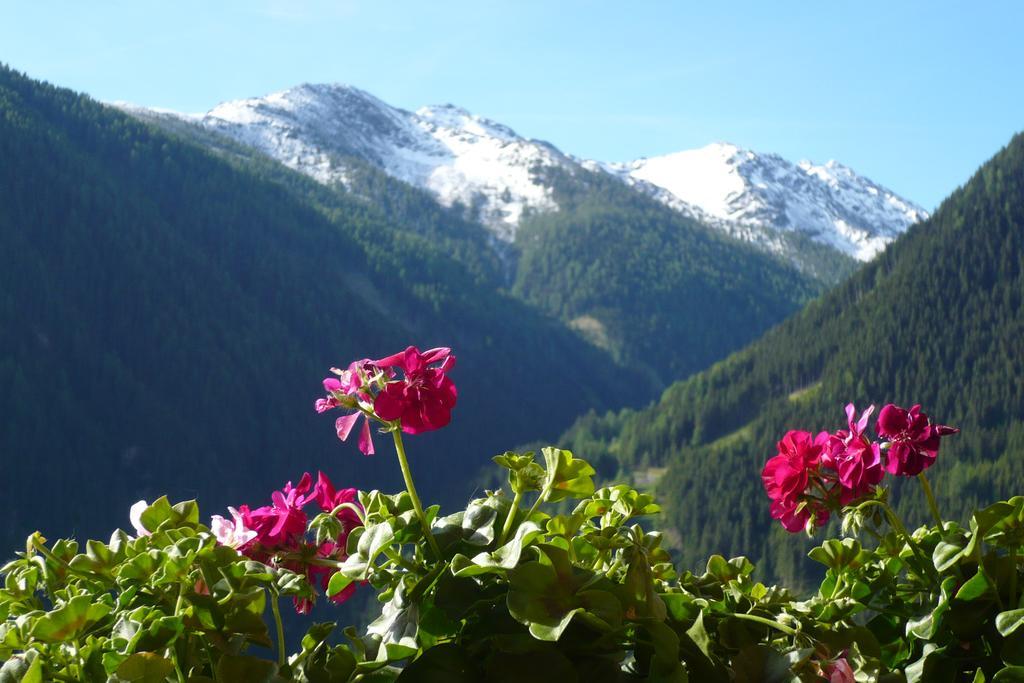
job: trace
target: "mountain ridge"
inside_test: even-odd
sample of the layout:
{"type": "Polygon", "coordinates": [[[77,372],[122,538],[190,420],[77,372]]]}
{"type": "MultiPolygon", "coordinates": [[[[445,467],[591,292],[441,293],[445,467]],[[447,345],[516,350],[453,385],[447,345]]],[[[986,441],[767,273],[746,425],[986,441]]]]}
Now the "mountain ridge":
{"type": "Polygon", "coordinates": [[[927,217],[926,211],[834,160],[818,165],[806,160],[793,163],[774,153],[759,153],[728,143],[716,142],[697,149],[681,151],[619,164],[605,164],[606,168],[632,184],[647,183],[668,193],[659,196],[660,200],[707,223],[754,242],[764,242],[771,249],[773,233],[800,231],[861,261],[868,261],[909,226],[927,217]]]}
{"type": "MultiPolygon", "coordinates": [[[[815,257],[802,255],[788,233],[798,233],[850,257],[866,261],[911,224],[928,215],[926,211],[834,161],[820,165],[789,162],[777,155],[756,153],[731,145],[717,144],[747,158],[733,163],[744,186],[720,195],[698,197],[680,190],[680,184],[695,177],[721,175],[721,163],[707,163],[696,169],[650,172],[651,165],[700,153],[708,147],[616,164],[578,158],[546,141],[522,137],[510,127],[452,104],[427,106],[411,111],[392,106],[363,89],[343,84],[303,84],[268,95],[220,103],[204,114],[179,115],[257,148],[289,166],[326,183],[346,181],[346,156],[356,156],[373,163],[393,177],[430,191],[445,206],[459,205],[491,229],[497,241],[513,242],[519,224],[529,215],[558,210],[550,188],[539,179],[538,170],[583,168],[608,173],[686,215],[805,266],[815,257]],[[873,192],[886,201],[871,203],[864,197],[873,192]],[[760,169],[761,176],[751,179],[752,169],[760,169]],[[729,211],[718,210],[723,203],[733,206],[729,211]]],[[[121,103],[129,112],[141,108],[121,103]]]]}

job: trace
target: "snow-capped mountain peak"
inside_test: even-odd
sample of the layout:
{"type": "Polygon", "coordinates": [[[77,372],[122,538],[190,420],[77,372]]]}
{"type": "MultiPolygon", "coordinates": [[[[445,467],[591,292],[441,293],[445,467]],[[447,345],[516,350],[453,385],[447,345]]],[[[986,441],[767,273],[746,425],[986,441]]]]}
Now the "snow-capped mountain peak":
{"type": "MultiPolygon", "coordinates": [[[[821,166],[805,160],[795,164],[775,154],[762,154],[724,142],[625,163],[612,164],[576,159],[545,142],[524,138],[507,126],[452,104],[421,107],[414,112],[394,107],[367,92],[346,84],[304,84],[270,95],[221,103],[203,115],[181,116],[247,144],[324,183],[349,183],[353,158],[372,164],[392,176],[433,193],[442,205],[461,204],[499,239],[511,242],[524,215],[558,209],[552,190],[537,170],[556,167],[606,172],[673,208],[738,237],[779,253],[788,253],[786,233],[798,233],[865,261],[912,223],[927,216],[924,210],[832,160],[821,166]]],[[[121,104],[128,111],[141,115],[141,109],[121,104]]]]}
{"type": "Polygon", "coordinates": [[[718,142],[700,148],[619,164],[606,164],[605,168],[677,209],[753,241],[771,243],[773,232],[799,232],[861,260],[868,260],[910,225],[927,217],[927,211],[833,160],[819,166],[807,160],[795,164],[775,154],[761,154],[727,143],[718,142]]]}
{"type": "Polygon", "coordinates": [[[523,138],[510,128],[451,104],[423,107],[413,112],[391,106],[368,93],[352,86],[305,84],[271,95],[219,104],[202,117],[200,123],[257,148],[324,183],[346,182],[349,156],[370,162],[396,178],[433,192],[443,205],[462,204],[493,230],[497,237],[510,242],[526,210],[554,210],[550,189],[534,179],[534,168],[569,163],[566,158],[548,145],[523,138]]]}

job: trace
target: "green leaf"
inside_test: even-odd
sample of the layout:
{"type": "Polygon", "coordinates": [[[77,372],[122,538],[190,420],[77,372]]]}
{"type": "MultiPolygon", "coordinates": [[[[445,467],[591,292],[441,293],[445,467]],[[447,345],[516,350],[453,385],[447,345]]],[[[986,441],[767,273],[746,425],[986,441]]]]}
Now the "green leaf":
{"type": "Polygon", "coordinates": [[[32,628],[31,633],[32,637],[46,643],[60,643],[75,638],[86,629],[110,613],[112,607],[104,602],[94,602],[92,595],[80,595],[71,599],[62,606],[39,618],[32,628]]]}
{"type": "Polygon", "coordinates": [[[341,571],[353,579],[366,579],[369,571],[386,546],[393,541],[395,534],[394,528],[390,520],[369,526],[356,528],[359,533],[356,543],[355,550],[345,561],[341,571]]]}
{"type": "Polygon", "coordinates": [[[906,667],[905,672],[907,683],[955,683],[958,679],[957,667],[952,659],[945,654],[945,650],[937,647],[931,643],[926,643],[923,649],[922,655],[918,660],[906,667]]]}
{"type": "Polygon", "coordinates": [[[534,462],[535,453],[533,451],[522,454],[509,451],[491,459],[497,464],[510,470],[508,478],[511,490],[515,493],[521,494],[530,491],[538,491],[542,489],[544,482],[544,470],[540,465],[534,462]]]}
{"type": "Polygon", "coordinates": [[[1024,682],[1024,666],[1009,666],[997,672],[992,679],[993,683],[1020,683],[1024,682]]]}
{"type": "Polygon", "coordinates": [[[196,527],[199,523],[199,510],[196,501],[185,501],[172,506],[165,495],[150,504],[142,513],[140,520],[144,528],[153,534],[159,530],[180,527],[196,527]]]}
{"type": "Polygon", "coordinates": [[[653,650],[649,668],[648,681],[652,683],[687,683],[688,679],[687,673],[680,661],[680,643],[678,635],[667,625],[662,622],[655,622],[644,625],[644,629],[653,650]]]}
{"type": "Polygon", "coordinates": [[[829,539],[820,546],[811,550],[807,556],[836,572],[849,568],[853,569],[861,567],[870,554],[862,550],[858,540],[851,538],[843,539],[829,539]]]}
{"type": "Polygon", "coordinates": [[[549,544],[542,547],[546,561],[533,561],[522,564],[508,571],[509,589],[506,602],[510,613],[516,620],[528,626],[531,635],[540,640],[557,641],[575,616],[598,631],[610,631],[618,627],[623,619],[623,607],[618,598],[605,588],[612,588],[611,582],[594,582],[590,573],[574,571],[565,550],[549,544]]]}
{"type": "Polygon", "coordinates": [[[139,683],[163,683],[175,668],[170,660],[150,652],[141,652],[130,656],[117,667],[117,676],[120,681],[139,683]]]}
{"type": "Polygon", "coordinates": [[[711,659],[711,645],[710,638],[703,624],[703,611],[699,611],[693,623],[685,632],[697,647],[707,658],[711,659]]]}
{"type": "Polygon", "coordinates": [[[710,557],[707,564],[707,574],[712,576],[720,582],[725,583],[741,577],[750,575],[754,570],[754,565],[745,557],[739,557],[733,558],[727,561],[720,555],[715,554],[710,557]]]}
{"type": "Polygon", "coordinates": [[[961,539],[957,539],[961,542],[940,541],[936,546],[932,555],[932,560],[935,567],[939,572],[945,572],[960,561],[964,556],[964,545],[961,539]]]}
{"type": "Polygon", "coordinates": [[[328,583],[326,594],[329,596],[335,596],[349,586],[354,580],[344,575],[342,572],[338,571],[332,575],[328,583]]]}
{"type": "Polygon", "coordinates": [[[451,570],[454,575],[461,577],[474,576],[489,573],[498,573],[515,567],[519,562],[523,549],[529,545],[541,532],[540,526],[531,521],[526,521],[518,527],[515,536],[503,546],[491,553],[484,552],[477,555],[471,559],[459,553],[451,560],[451,570]]]}
{"type": "Polygon", "coordinates": [[[595,489],[592,477],[596,472],[585,460],[574,458],[570,451],[550,447],[546,447],[542,449],[546,465],[544,485],[542,495],[547,502],[555,502],[568,498],[582,498],[593,494],[595,489]]]}
{"type": "Polygon", "coordinates": [[[1021,547],[1024,543],[1024,496],[1016,496],[1007,501],[991,508],[996,508],[998,517],[989,527],[984,540],[994,545],[1002,547],[1021,547]]]}
{"type": "Polygon", "coordinates": [[[944,616],[950,609],[951,592],[956,588],[957,581],[956,577],[948,577],[941,583],[940,594],[940,599],[930,613],[918,619],[911,619],[907,621],[906,630],[907,634],[923,640],[932,640],[938,631],[944,616]]]}
{"type": "Polygon", "coordinates": [[[400,586],[391,600],[384,604],[380,616],[368,625],[366,630],[368,635],[377,636],[380,640],[381,646],[388,652],[388,660],[403,659],[416,653],[419,647],[417,640],[420,613],[419,604],[408,602],[405,598],[404,587],[400,586]]]}
{"type": "Polygon", "coordinates": [[[1024,624],[1024,609],[1015,609],[1001,612],[996,617],[995,622],[997,630],[1004,636],[1009,636],[1024,624]]]}
{"type": "Polygon", "coordinates": [[[1024,666],[1024,630],[1018,629],[1003,639],[999,654],[1004,664],[1011,665],[1024,666]]]}
{"type": "Polygon", "coordinates": [[[789,660],[773,648],[763,645],[752,645],[742,649],[733,661],[736,683],[785,683],[796,682],[800,680],[791,672],[789,660]]]}
{"type": "Polygon", "coordinates": [[[12,656],[0,668],[0,683],[43,683],[43,658],[33,649],[25,653],[12,656]]]}
{"type": "Polygon", "coordinates": [[[493,542],[496,536],[495,523],[498,515],[493,503],[488,500],[478,500],[471,503],[467,508],[462,519],[463,540],[471,545],[485,546],[493,542]]]}
{"type": "Polygon", "coordinates": [[[579,609],[574,599],[575,588],[560,580],[553,566],[534,561],[516,567],[508,572],[510,586],[507,599],[508,610],[515,619],[528,626],[531,634],[541,640],[556,641],[579,609]]]}
{"type": "Polygon", "coordinates": [[[994,588],[991,581],[981,566],[978,571],[967,581],[960,587],[956,594],[956,599],[964,601],[971,601],[979,599],[990,593],[994,588]]]}
{"type": "Polygon", "coordinates": [[[250,656],[223,654],[218,662],[217,674],[220,681],[234,681],[250,683],[273,683],[278,667],[274,662],[250,656]]]}
{"type": "Polygon", "coordinates": [[[398,678],[398,683],[475,683],[481,680],[480,674],[476,669],[470,656],[463,648],[454,643],[445,643],[429,649],[405,668],[398,678]]]}

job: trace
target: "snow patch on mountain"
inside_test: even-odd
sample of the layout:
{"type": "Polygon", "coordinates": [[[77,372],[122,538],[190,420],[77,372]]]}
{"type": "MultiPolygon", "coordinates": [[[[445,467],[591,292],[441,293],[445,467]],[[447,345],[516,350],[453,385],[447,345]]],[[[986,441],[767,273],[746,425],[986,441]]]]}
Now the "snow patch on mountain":
{"type": "Polygon", "coordinates": [[[714,143],[704,147],[620,164],[604,164],[603,168],[676,209],[742,238],[771,246],[773,232],[797,231],[862,261],[870,260],[893,239],[914,223],[928,217],[925,210],[833,160],[819,166],[806,160],[795,164],[775,154],[760,154],[725,143],[714,143]]]}
{"type": "Polygon", "coordinates": [[[254,147],[323,183],[346,182],[346,158],[354,156],[372,162],[391,176],[432,192],[444,206],[461,203],[505,241],[514,239],[515,229],[528,211],[548,211],[557,208],[550,189],[535,179],[536,168],[568,164],[570,160],[548,144],[523,138],[507,127],[452,105],[424,107],[414,112],[396,108],[359,89],[341,85],[304,85],[264,97],[222,103],[201,118],[201,124],[254,147]]]}
{"type": "MultiPolygon", "coordinates": [[[[529,213],[557,210],[552,188],[544,182],[544,168],[606,172],[676,210],[742,240],[799,261],[793,250],[793,234],[803,235],[861,260],[869,260],[911,224],[928,216],[923,209],[832,160],[822,166],[805,161],[794,164],[775,154],[761,154],[723,143],[625,163],[606,163],[573,158],[546,142],[524,138],[510,128],[450,104],[420,108],[414,112],[394,107],[366,92],[350,86],[305,84],[271,95],[222,103],[205,114],[179,116],[250,146],[326,184],[350,182],[352,158],[375,165],[393,177],[432,192],[443,206],[462,205],[501,241],[513,242],[518,225],[529,213]]],[[[137,115],[146,110],[118,105],[137,115]]]]}

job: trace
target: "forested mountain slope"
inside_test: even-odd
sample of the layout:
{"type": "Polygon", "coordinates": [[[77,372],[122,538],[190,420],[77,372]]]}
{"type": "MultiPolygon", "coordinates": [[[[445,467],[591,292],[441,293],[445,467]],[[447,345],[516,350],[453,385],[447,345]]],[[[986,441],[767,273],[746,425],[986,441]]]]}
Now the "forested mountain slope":
{"type": "MultiPolygon", "coordinates": [[[[933,217],[914,227],[856,275],[745,349],[669,390],[649,409],[583,418],[563,441],[585,457],[615,456],[624,470],[649,480],[669,468],[657,487],[671,507],[664,522],[677,530],[684,560],[689,563],[711,552],[753,555],[768,575],[798,580],[806,570],[799,541],[788,538],[770,519],[758,472],[786,429],[830,430],[844,425],[843,406],[852,399],[857,405],[918,402],[940,422],[960,426],[963,433],[949,440],[931,471],[941,506],[953,515],[1007,496],[1024,493],[1024,135],[1019,135],[941,205],[933,217]]],[[[919,522],[925,513],[920,491],[908,488],[899,508],[919,522]]]]}
{"type": "MultiPolygon", "coordinates": [[[[822,282],[797,270],[788,262],[695,221],[630,188],[604,172],[550,170],[544,184],[551,186],[560,209],[527,218],[516,237],[520,256],[513,290],[527,301],[558,315],[632,368],[638,382],[628,388],[632,406],[643,404],[642,386],[653,378],[683,378],[704,368],[751,341],[825,288],[822,282]]],[[[822,252],[822,259],[845,257],[822,252]]]]}
{"type": "MultiPolygon", "coordinates": [[[[529,304],[557,317],[619,360],[642,370],[643,378],[626,399],[629,405],[642,405],[669,382],[699,371],[750,341],[854,270],[854,259],[796,232],[785,234],[786,244],[797,245],[808,266],[796,266],[785,256],[765,250],[702,223],[600,171],[589,171],[559,155],[564,163],[531,165],[528,175],[549,200],[547,211],[532,207],[515,213],[513,243],[494,237],[493,225],[476,222],[473,207],[442,207],[426,191],[392,177],[365,157],[377,142],[341,143],[377,119],[343,108],[340,113],[327,106],[333,124],[317,138],[317,150],[339,147],[329,155],[333,176],[312,176],[324,182],[323,195],[344,194],[360,199],[402,225],[418,226],[424,216],[441,213],[449,218],[442,224],[432,223],[427,233],[473,267],[495,276],[529,304]]],[[[249,141],[242,128],[201,125],[179,117],[131,107],[128,111],[238,161],[260,165],[261,150],[275,158],[283,158],[280,146],[248,145],[232,140],[227,133],[249,141]]],[[[346,88],[334,92],[380,107],[368,94],[346,88]]],[[[318,158],[309,148],[298,159],[318,158]]],[[[282,131],[271,126],[275,140],[282,131]]]]}
{"type": "Polygon", "coordinates": [[[70,91],[45,85],[0,66],[0,439],[6,512],[0,524],[0,541],[9,549],[34,528],[49,534],[94,534],[125,523],[129,503],[164,493],[175,499],[199,496],[207,513],[247,500],[259,502],[271,488],[307,469],[323,468],[341,485],[385,486],[401,481],[393,457],[381,442],[379,455],[367,459],[335,437],[332,417],[312,412],[328,367],[393,352],[408,344],[453,346],[458,356],[459,401],[451,428],[409,442],[414,468],[428,496],[461,501],[471,493],[453,473],[475,471],[479,464],[524,437],[550,438],[587,408],[623,405],[613,361],[560,324],[496,289],[498,262],[472,247],[476,228],[435,207],[425,211],[420,194],[396,195],[383,207],[343,196],[269,161],[236,164],[70,91]]]}

